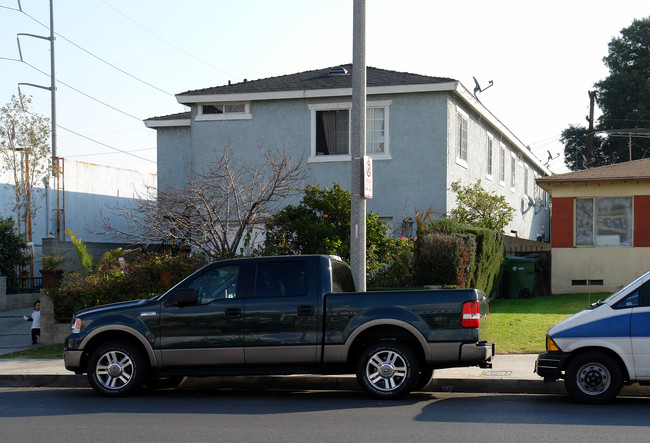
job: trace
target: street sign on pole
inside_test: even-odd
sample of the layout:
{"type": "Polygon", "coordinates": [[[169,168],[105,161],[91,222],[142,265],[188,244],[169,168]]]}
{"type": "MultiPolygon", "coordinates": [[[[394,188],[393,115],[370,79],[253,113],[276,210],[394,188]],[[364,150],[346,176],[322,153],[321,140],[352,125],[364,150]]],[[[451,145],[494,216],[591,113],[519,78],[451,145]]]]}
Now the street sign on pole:
{"type": "Polygon", "coordinates": [[[373,195],[373,176],[372,157],[367,155],[363,157],[364,172],[364,197],[367,199],[372,199],[373,195]]]}

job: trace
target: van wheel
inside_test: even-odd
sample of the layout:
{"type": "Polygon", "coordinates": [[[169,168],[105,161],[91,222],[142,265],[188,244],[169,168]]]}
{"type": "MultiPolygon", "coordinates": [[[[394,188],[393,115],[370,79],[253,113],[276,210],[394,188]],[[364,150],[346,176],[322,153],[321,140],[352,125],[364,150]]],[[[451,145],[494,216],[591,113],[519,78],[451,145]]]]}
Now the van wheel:
{"type": "Polygon", "coordinates": [[[90,384],[97,393],[107,396],[123,396],[131,394],[140,389],[146,378],[146,364],[141,352],[134,346],[127,342],[113,341],[101,345],[93,350],[88,361],[87,373],[90,384]]]}
{"type": "Polygon", "coordinates": [[[579,355],[570,361],[567,367],[565,381],[566,388],[570,395],[576,400],[585,403],[600,404],[612,401],[618,394],[622,387],[623,380],[622,371],[619,365],[613,358],[606,354],[599,352],[588,352],[579,355]]]}
{"type": "Polygon", "coordinates": [[[389,399],[398,398],[407,394],[412,390],[418,380],[419,372],[418,360],[408,346],[396,341],[383,341],[371,344],[364,349],[357,362],[357,380],[364,391],[376,398],[389,399]]]}

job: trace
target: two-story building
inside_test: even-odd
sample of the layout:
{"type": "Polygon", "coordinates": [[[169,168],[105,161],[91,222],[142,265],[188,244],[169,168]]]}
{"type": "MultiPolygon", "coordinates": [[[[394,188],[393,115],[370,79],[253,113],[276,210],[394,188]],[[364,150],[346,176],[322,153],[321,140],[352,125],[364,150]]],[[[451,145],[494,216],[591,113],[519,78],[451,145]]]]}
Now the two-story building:
{"type": "MultiPolygon", "coordinates": [[[[367,209],[377,214],[400,235],[415,235],[415,210],[424,211],[431,209],[441,216],[455,206],[455,195],[449,187],[456,179],[467,185],[479,179],[486,190],[505,196],[509,204],[518,210],[515,218],[505,229],[506,234],[531,239],[548,239],[549,215],[546,194],[536,186],[535,179],[549,174],[548,170],[521,141],[457,80],[385,70],[367,67],[367,154],[373,157],[374,195],[367,203],[367,209]]],[[[215,153],[229,146],[233,154],[254,162],[260,156],[258,147],[280,145],[292,158],[305,157],[308,170],[307,183],[328,187],[335,182],[350,190],[350,116],[352,87],[351,64],[334,67],[180,93],[176,97],[179,102],[189,107],[189,112],[146,119],[146,126],[157,130],[158,174],[159,186],[167,182],[182,183],[187,171],[196,171],[216,158],[215,153]]]]}

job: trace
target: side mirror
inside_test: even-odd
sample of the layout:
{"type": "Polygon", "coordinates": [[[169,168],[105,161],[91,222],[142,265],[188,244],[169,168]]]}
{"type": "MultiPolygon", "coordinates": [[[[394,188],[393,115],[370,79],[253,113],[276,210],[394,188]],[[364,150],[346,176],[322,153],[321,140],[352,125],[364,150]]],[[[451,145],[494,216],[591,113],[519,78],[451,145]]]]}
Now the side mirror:
{"type": "Polygon", "coordinates": [[[171,306],[177,306],[179,307],[198,304],[198,291],[193,288],[179,288],[172,293],[167,299],[167,304],[171,306]]]}

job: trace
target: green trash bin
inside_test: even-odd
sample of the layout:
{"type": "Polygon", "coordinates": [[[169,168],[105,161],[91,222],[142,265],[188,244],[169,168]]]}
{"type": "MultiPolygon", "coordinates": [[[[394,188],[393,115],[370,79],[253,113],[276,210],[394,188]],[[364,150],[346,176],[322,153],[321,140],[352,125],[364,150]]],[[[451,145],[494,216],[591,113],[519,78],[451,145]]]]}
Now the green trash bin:
{"type": "Polygon", "coordinates": [[[533,297],[535,265],[538,259],[522,257],[506,256],[504,266],[505,288],[505,296],[510,299],[525,298],[533,297]]]}

